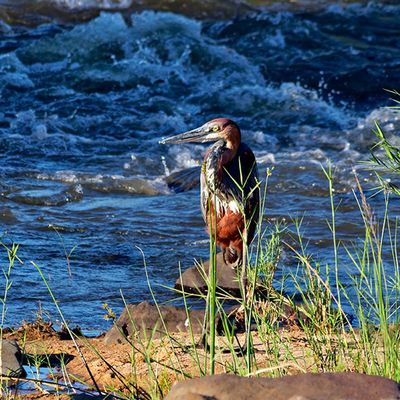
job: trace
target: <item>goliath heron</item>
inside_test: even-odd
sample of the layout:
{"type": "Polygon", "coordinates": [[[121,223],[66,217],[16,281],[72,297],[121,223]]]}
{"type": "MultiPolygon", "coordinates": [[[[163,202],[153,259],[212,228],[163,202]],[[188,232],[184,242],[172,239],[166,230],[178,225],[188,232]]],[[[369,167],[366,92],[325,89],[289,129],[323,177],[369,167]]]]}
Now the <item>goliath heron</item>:
{"type": "Polygon", "coordinates": [[[187,142],[216,142],[207,150],[202,167],[201,178],[201,207],[204,220],[211,234],[215,233],[217,245],[221,247],[225,263],[234,269],[243,262],[244,245],[249,244],[253,238],[258,221],[259,199],[259,187],[255,157],[252,151],[245,143],[241,142],[241,133],[238,125],[230,119],[224,118],[217,118],[206,123],[200,127],[181,134],[164,139],[159,143],[166,144],[175,144],[187,142]]]}

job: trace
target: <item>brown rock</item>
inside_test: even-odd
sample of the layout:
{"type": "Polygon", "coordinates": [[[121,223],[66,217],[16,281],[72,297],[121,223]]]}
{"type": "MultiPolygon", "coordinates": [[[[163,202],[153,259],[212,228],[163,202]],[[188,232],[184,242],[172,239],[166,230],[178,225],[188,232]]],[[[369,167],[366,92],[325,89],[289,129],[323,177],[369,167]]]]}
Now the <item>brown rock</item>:
{"type": "Polygon", "coordinates": [[[385,378],[354,373],[328,373],[314,374],[309,373],[298,375],[288,376],[281,378],[245,378],[233,375],[218,375],[189,380],[175,384],[165,400],[185,400],[189,399],[198,400],[281,400],[400,400],[399,386],[395,381],[385,378]]]}
{"type": "MultiPolygon", "coordinates": [[[[159,337],[167,333],[182,332],[190,332],[185,309],[173,306],[165,305],[159,305],[159,311],[155,305],[145,302],[138,304],[129,304],[124,310],[115,324],[106,334],[104,338],[105,343],[121,343],[136,334],[149,338],[152,337],[154,329],[154,336],[159,337]]],[[[193,333],[197,334],[201,333],[204,315],[204,311],[198,310],[190,310],[189,315],[193,333]]]]}
{"type": "MultiPolygon", "coordinates": [[[[204,276],[208,277],[209,271],[209,260],[200,265],[195,265],[186,270],[176,281],[175,288],[190,293],[207,293],[207,285],[204,276]]],[[[222,253],[218,253],[216,257],[217,266],[216,267],[216,273],[217,285],[220,291],[229,293],[238,297],[240,296],[240,290],[239,281],[237,275],[237,271],[233,269],[224,262],[222,255],[222,253]]]]}

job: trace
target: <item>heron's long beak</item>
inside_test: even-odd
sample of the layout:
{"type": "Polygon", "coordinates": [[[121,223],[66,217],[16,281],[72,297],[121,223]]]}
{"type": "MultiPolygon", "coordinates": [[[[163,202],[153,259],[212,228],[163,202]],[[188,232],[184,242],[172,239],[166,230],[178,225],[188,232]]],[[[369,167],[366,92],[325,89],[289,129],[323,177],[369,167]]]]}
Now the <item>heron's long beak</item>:
{"type": "Polygon", "coordinates": [[[221,138],[219,136],[217,132],[211,132],[206,129],[206,126],[201,126],[201,127],[188,131],[184,133],[180,134],[164,139],[159,142],[161,144],[177,144],[187,142],[198,142],[202,143],[211,141],[215,141],[221,138]]]}

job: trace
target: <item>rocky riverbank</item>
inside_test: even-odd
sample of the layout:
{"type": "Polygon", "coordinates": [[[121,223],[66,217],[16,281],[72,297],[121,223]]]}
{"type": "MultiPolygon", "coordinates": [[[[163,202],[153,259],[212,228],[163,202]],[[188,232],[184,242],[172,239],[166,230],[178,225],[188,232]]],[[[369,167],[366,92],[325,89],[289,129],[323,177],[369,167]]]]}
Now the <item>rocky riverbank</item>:
{"type": "MultiPolygon", "coordinates": [[[[296,323],[288,324],[275,332],[252,332],[254,347],[254,376],[292,376],[273,380],[264,378],[247,380],[233,376],[245,372],[245,357],[240,353],[244,350],[245,335],[237,332],[234,344],[224,336],[217,337],[216,374],[231,374],[226,376],[203,378],[187,385],[181,384],[174,386],[175,382],[202,376],[207,370],[209,355],[201,344],[200,326],[195,320],[200,312],[193,314],[193,332],[178,308],[166,306],[161,311],[164,321],[162,330],[154,306],[143,303],[137,306],[130,305],[112,330],[96,338],[80,337],[79,330],[75,330],[72,341],[68,331],[56,332],[51,323],[39,321],[3,333],[6,340],[17,340],[23,354],[22,361],[29,377],[36,370],[35,385],[26,390],[26,379],[22,377],[20,385],[10,389],[14,398],[57,399],[80,399],[95,395],[98,389],[101,393],[115,394],[117,398],[134,395],[141,399],[157,398],[180,399],[202,400],[207,399],[223,400],[228,399],[332,399],[400,399],[400,393],[397,384],[391,380],[352,373],[314,375],[331,370],[329,355],[331,348],[346,341],[348,354],[342,354],[337,365],[337,371],[356,371],[359,367],[351,353],[357,350],[360,337],[347,333],[317,339],[325,341],[325,364],[318,362],[315,352],[315,345],[305,331],[296,323]],[[137,323],[137,332],[127,331],[126,313],[137,323]],[[169,337],[163,333],[166,328],[169,332],[169,337]],[[71,387],[79,388],[74,394],[71,387]]],[[[384,355],[376,353],[377,358],[384,355]]]]}

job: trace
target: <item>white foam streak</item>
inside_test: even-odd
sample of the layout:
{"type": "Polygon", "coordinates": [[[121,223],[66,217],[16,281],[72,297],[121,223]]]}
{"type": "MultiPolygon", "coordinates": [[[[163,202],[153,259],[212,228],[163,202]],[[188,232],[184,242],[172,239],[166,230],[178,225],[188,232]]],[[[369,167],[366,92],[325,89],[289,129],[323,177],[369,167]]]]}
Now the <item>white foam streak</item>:
{"type": "Polygon", "coordinates": [[[52,174],[46,173],[39,173],[35,175],[35,179],[42,180],[53,181],[71,184],[77,184],[95,191],[106,193],[126,193],[150,195],[169,194],[170,192],[165,181],[163,176],[149,178],[149,177],[114,175],[108,175],[98,174],[94,175],[72,171],[58,171],[52,174]]]}
{"type": "Polygon", "coordinates": [[[91,9],[125,9],[131,6],[133,0],[117,0],[119,1],[111,0],[55,0],[55,3],[59,6],[72,10],[91,9]]]}

